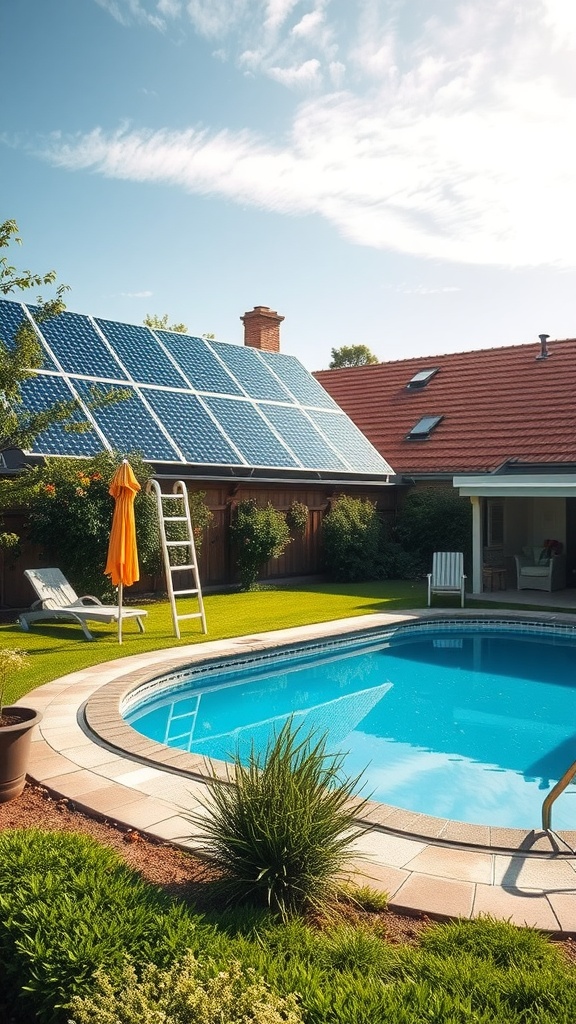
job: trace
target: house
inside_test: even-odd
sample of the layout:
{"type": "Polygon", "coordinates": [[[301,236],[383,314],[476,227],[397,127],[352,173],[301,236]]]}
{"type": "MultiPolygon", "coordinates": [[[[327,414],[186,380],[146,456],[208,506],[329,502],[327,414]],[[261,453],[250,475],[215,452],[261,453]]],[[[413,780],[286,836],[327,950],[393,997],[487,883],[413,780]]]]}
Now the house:
{"type": "MultiPolygon", "coordinates": [[[[234,503],[251,497],[285,511],[296,500],[310,509],[305,537],[296,539],[267,573],[283,575],[317,572],[320,568],[320,522],[334,496],[342,492],[370,498],[386,508],[394,505],[393,469],[296,358],[280,352],[280,325],[284,318],[268,307],[258,306],[243,315],[244,346],[93,317],[69,311],[35,324],[34,307],[8,300],[0,301],[0,337],[9,346],[23,320],[34,325],[43,352],[43,364],[22,386],[23,403],[37,412],[59,399],[77,398],[91,427],[83,433],[70,432],[55,424],[37,438],[32,451],[6,453],[4,471],[12,471],[48,456],[90,456],[104,449],[125,455],[138,449],[166,490],[179,478],[192,489],[202,490],[214,515],[207,540],[202,546],[201,573],[204,583],[224,583],[233,578],[227,530],[234,503]],[[94,408],[89,406],[93,384],[107,391],[121,388],[124,400],[94,408]]],[[[26,603],[28,599],[15,593],[13,603],[26,603]]],[[[20,560],[18,577],[26,565],[20,560]]],[[[7,521],[5,529],[18,529],[7,521]]]]}
{"type": "Polygon", "coordinates": [[[515,585],[514,556],[528,545],[541,545],[546,538],[560,541],[565,552],[567,585],[576,585],[576,339],[552,341],[545,335],[536,343],[414,358],[352,368],[316,372],[315,377],[368,438],[393,463],[399,483],[409,486],[435,483],[453,486],[473,503],[473,592],[482,592],[482,570],[485,563],[506,565],[508,585],[515,585]]]}

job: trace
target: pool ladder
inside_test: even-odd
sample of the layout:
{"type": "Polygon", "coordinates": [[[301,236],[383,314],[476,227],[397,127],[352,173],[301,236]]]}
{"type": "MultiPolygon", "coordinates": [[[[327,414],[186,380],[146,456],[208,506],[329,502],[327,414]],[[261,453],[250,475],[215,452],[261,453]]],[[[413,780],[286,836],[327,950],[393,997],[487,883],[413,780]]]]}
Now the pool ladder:
{"type": "Polygon", "coordinates": [[[152,478],[148,485],[149,491],[153,491],[156,497],[162,554],[167,588],[171,609],[175,637],[180,638],[180,621],[193,618],[201,618],[202,633],[207,634],[207,627],[198,569],[193,527],[191,520],[188,493],[185,482],[181,480],[175,482],[171,493],[163,493],[158,482],[152,478]],[[198,611],[182,613],[178,613],[176,598],[196,597],[198,602],[198,611]],[[174,575],[187,571],[192,573],[194,586],[190,588],[174,587],[174,575]],[[168,539],[166,524],[177,523],[185,524],[182,539],[168,539]],[[170,555],[171,550],[185,550],[184,564],[173,564],[170,555]],[[174,506],[174,502],[180,503],[174,506]]]}
{"type": "Polygon", "coordinates": [[[551,818],[552,806],[555,801],[567,787],[576,774],[576,760],[569,767],[555,785],[546,796],[542,805],[542,827],[544,831],[551,831],[551,818]]]}

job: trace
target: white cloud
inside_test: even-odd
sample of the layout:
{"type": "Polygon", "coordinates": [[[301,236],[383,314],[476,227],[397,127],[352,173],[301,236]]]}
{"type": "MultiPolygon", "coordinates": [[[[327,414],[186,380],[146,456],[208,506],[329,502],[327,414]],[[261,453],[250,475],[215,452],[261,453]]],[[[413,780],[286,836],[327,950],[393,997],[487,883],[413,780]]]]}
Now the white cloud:
{"type": "Polygon", "coordinates": [[[291,87],[305,85],[309,85],[320,80],[320,62],[315,59],[311,59],[296,67],[288,68],[271,67],[268,71],[268,75],[272,78],[280,83],[291,87]]]}
{"type": "MultiPolygon", "coordinates": [[[[411,0],[411,4],[364,0],[357,7],[315,0],[190,0],[187,8],[199,31],[224,35],[226,17],[238,23],[259,11],[268,24],[256,48],[247,49],[238,29],[236,59],[253,74],[269,76],[290,87],[310,88],[312,97],[295,108],[290,136],[280,140],[250,132],[197,130],[152,132],[124,129],[110,135],[98,129],[65,141],[55,136],[42,149],[48,160],[72,170],[91,169],[112,177],[168,183],[198,194],[220,196],[277,212],[321,215],[353,243],[434,258],[480,264],[575,266],[576,196],[573,171],[576,112],[576,66],[572,58],[572,6],[557,0],[526,0],[518,7],[505,0],[452,0],[430,17],[428,0],[411,0]],[[293,31],[307,19],[316,32],[293,31]],[[548,60],[552,45],[557,47],[554,60],[548,60]]],[[[112,0],[99,0],[112,10],[112,0]]]]}
{"type": "Polygon", "coordinates": [[[555,45],[562,48],[569,46],[576,49],[576,6],[572,0],[542,0],[546,21],[553,33],[555,45]]]}
{"type": "Polygon", "coordinates": [[[315,35],[322,24],[324,20],[324,12],[321,10],[315,10],[304,15],[298,23],[292,28],[291,33],[294,36],[306,38],[315,35]]]}
{"type": "Polygon", "coordinates": [[[155,0],[151,3],[146,0],[96,0],[97,4],[106,10],[118,21],[125,26],[135,22],[147,23],[153,27],[160,30],[164,29],[165,25],[164,15],[172,15],[178,12],[179,5],[177,0],[155,0]]]}
{"type": "Polygon", "coordinates": [[[393,290],[401,294],[431,295],[436,294],[443,294],[456,293],[462,290],[458,287],[452,286],[434,287],[422,285],[415,285],[402,284],[394,286],[393,290]]]}
{"type": "Polygon", "coordinates": [[[124,298],[137,299],[150,298],[154,293],[150,290],[144,290],[137,292],[121,292],[120,295],[124,298]]]}
{"type": "Polygon", "coordinates": [[[254,6],[253,0],[187,0],[186,9],[193,25],[200,34],[208,38],[220,38],[230,35],[244,19],[254,6]]]}

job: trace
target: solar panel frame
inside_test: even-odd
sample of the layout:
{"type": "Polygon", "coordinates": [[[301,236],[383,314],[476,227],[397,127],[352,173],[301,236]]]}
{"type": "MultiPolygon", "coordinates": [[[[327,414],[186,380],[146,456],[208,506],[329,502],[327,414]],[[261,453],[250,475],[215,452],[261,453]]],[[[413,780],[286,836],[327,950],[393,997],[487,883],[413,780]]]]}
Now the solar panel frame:
{"type": "Polygon", "coordinates": [[[90,317],[67,310],[41,323],[41,331],[43,339],[63,372],[70,375],[77,374],[104,380],[121,380],[128,383],[129,377],[92,321],[90,317]]]}
{"type": "Polygon", "coordinates": [[[176,432],[171,426],[179,427],[178,446],[186,462],[192,465],[209,465],[218,464],[243,466],[247,464],[238,450],[217,424],[199,396],[189,392],[149,388],[146,392],[147,398],[151,406],[172,435],[176,432]],[[166,404],[169,400],[173,401],[171,409],[166,404]],[[203,452],[205,457],[199,457],[203,452]],[[199,423],[201,430],[196,427],[199,423]]]}
{"type": "MultiPolygon", "coordinates": [[[[164,431],[143,401],[138,388],[133,385],[123,385],[122,390],[130,392],[130,396],[111,405],[104,405],[92,411],[92,416],[115,451],[126,454],[132,451],[141,451],[147,459],[156,462],[173,462],[182,461],[181,455],[171,439],[164,431]]],[[[84,401],[88,401],[90,397],[89,390],[91,381],[76,378],[73,386],[84,401]]],[[[112,389],[113,385],[101,384],[104,389],[112,389]]]]}
{"type": "Polygon", "coordinates": [[[278,401],[296,404],[294,398],[288,390],[269,369],[263,361],[258,358],[258,353],[252,348],[221,342],[208,342],[209,346],[230,370],[246,394],[251,398],[261,401],[278,401]],[[261,370],[265,370],[265,376],[259,375],[261,370]]]}
{"type": "Polygon", "coordinates": [[[285,438],[291,449],[299,460],[303,468],[318,471],[332,471],[349,472],[350,468],[346,462],[334,449],[311,420],[304,408],[268,403],[262,406],[262,412],[279,433],[285,438]]]}
{"type": "Polygon", "coordinates": [[[107,341],[119,356],[123,365],[134,382],[178,388],[190,386],[185,376],[177,367],[173,360],[161,345],[151,329],[145,326],[125,324],[100,318],[94,318],[107,341]]]}
{"type": "MultiPolygon", "coordinates": [[[[77,423],[84,421],[91,423],[90,428],[83,432],[67,431],[63,423],[54,423],[38,436],[29,450],[31,454],[45,456],[57,455],[90,457],[101,451],[103,446],[102,439],[91,422],[91,417],[79,409],[70,419],[77,423]]],[[[79,398],[60,374],[37,373],[21,382],[21,392],[24,404],[33,412],[43,411],[55,402],[62,401],[68,402],[79,398]]]]}
{"type": "Polygon", "coordinates": [[[390,475],[394,473],[392,468],[356,426],[342,411],[316,410],[308,409],[308,414],[325,436],[329,438],[333,445],[348,463],[353,471],[364,473],[368,471],[383,473],[390,475]],[[355,467],[356,459],[364,459],[364,467],[361,471],[355,467]]]}
{"type": "Polygon", "coordinates": [[[238,400],[224,396],[204,396],[203,402],[210,409],[229,437],[235,437],[235,443],[248,463],[257,467],[280,468],[301,468],[301,463],[277,434],[263,414],[259,405],[247,399],[238,400]],[[235,415],[242,431],[239,435],[233,430],[235,415]],[[266,451],[274,453],[267,457],[266,451]]]}
{"type": "Polygon", "coordinates": [[[244,396],[245,392],[222,361],[211,349],[204,339],[194,336],[161,330],[153,331],[177,362],[185,374],[191,388],[199,392],[244,396]],[[217,386],[219,380],[230,389],[225,391],[217,386]],[[203,357],[203,366],[199,361],[203,357]]]}
{"type": "Polygon", "coordinates": [[[58,371],[59,368],[47,349],[39,329],[26,305],[10,300],[1,300],[0,305],[0,337],[5,343],[10,351],[14,350],[16,332],[23,322],[33,327],[42,353],[42,364],[38,369],[58,371]]]}
{"type": "Polygon", "coordinates": [[[268,364],[270,369],[278,376],[277,369],[283,368],[281,378],[285,387],[289,389],[297,403],[305,407],[316,407],[339,410],[339,406],[317,380],[307,371],[296,357],[288,354],[264,351],[258,350],[257,354],[268,364]],[[286,378],[286,370],[290,371],[286,378]]]}
{"type": "MultiPolygon", "coordinates": [[[[282,475],[300,471],[331,475],[389,475],[394,471],[295,357],[172,332],[96,318],[66,311],[58,324],[50,322],[43,337],[42,326],[34,325],[46,359],[52,368],[38,372],[60,380],[70,395],[86,403],[91,385],[129,389],[130,401],[90,411],[84,406],[100,447],[123,451],[139,448],[147,462],[251,468],[260,474],[274,470],[282,475]]],[[[16,324],[25,316],[31,318],[30,307],[5,300],[0,301],[0,321],[16,324]]],[[[51,440],[49,454],[60,454],[51,440]]]]}

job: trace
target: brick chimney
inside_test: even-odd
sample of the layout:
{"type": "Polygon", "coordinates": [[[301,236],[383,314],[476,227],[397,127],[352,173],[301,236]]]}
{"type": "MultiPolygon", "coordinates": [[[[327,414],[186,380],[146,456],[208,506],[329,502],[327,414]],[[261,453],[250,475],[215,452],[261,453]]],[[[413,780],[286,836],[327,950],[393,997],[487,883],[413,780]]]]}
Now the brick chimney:
{"type": "Polygon", "coordinates": [[[269,308],[264,306],[257,306],[251,311],[247,312],[240,318],[244,324],[244,345],[261,350],[276,352],[280,352],[280,324],[285,318],[269,308]]]}

